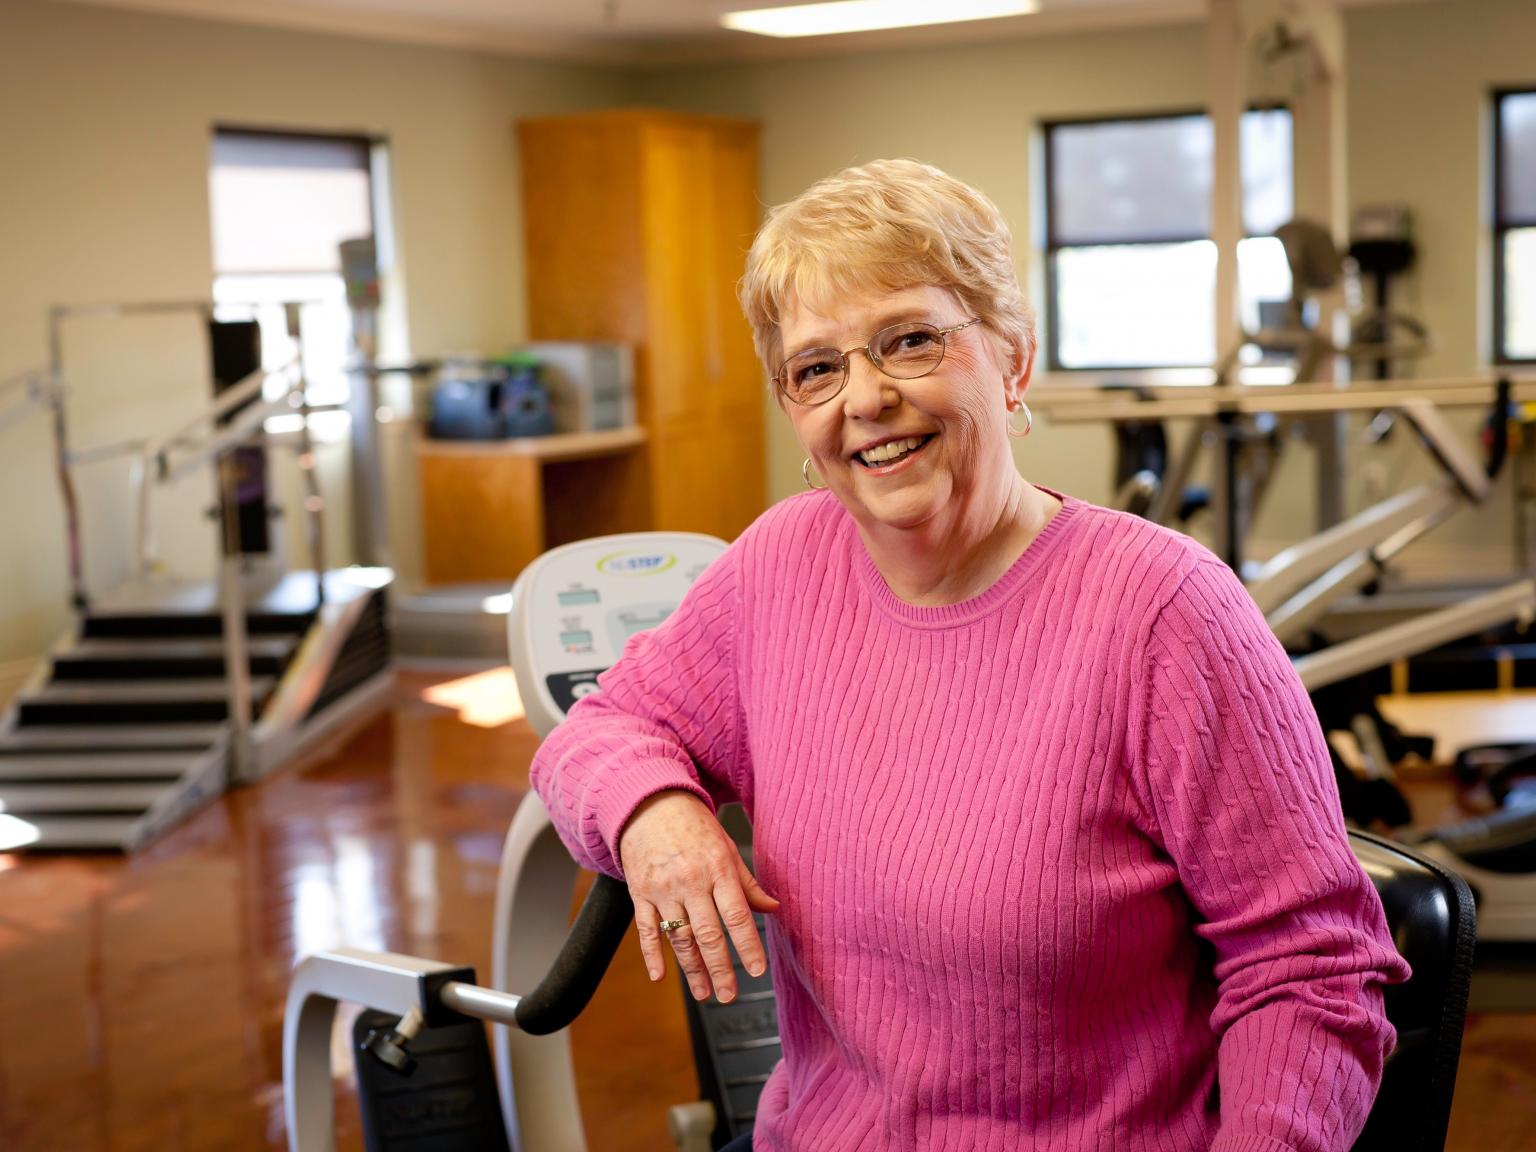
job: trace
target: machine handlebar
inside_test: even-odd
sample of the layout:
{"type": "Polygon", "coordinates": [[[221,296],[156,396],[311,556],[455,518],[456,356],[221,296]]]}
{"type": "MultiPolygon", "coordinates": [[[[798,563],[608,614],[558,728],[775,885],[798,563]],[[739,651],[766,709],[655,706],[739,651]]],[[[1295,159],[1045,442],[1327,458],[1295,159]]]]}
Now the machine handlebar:
{"type": "Polygon", "coordinates": [[[586,1007],[602,979],[634,916],[633,904],[626,883],[600,874],[585,899],[565,942],[545,977],[533,991],[521,999],[515,1011],[519,1028],[530,1035],[547,1035],[567,1027],[586,1007]]]}
{"type": "Polygon", "coordinates": [[[1487,458],[1486,469],[1489,479],[1496,479],[1506,460],[1509,449],[1509,423],[1514,413],[1511,400],[1512,386],[1508,377],[1500,377],[1496,384],[1496,393],[1488,421],[1487,458]]]}

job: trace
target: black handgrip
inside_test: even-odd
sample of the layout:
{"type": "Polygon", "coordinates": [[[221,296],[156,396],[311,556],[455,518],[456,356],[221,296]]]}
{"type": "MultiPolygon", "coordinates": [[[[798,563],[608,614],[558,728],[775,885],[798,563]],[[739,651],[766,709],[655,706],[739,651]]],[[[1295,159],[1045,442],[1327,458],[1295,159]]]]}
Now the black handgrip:
{"type": "Polygon", "coordinates": [[[1509,442],[1509,421],[1512,415],[1511,392],[1511,380],[1504,376],[1496,382],[1496,396],[1490,418],[1490,440],[1488,446],[1486,473],[1490,479],[1496,478],[1501,470],[1508,454],[1509,442]]]}
{"type": "Polygon", "coordinates": [[[633,919],[633,904],[626,883],[600,874],[586,897],[562,949],[542,982],[518,1003],[515,1013],[520,1030],[532,1035],[547,1035],[566,1027],[586,1008],[633,919]]]}

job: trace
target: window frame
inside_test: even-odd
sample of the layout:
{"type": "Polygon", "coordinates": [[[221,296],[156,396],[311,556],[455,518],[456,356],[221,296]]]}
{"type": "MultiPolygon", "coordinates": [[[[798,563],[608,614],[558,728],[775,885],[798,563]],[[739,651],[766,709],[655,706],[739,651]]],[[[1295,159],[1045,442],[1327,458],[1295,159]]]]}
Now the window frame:
{"type": "MultiPolygon", "coordinates": [[[[1065,248],[1161,246],[1210,241],[1211,235],[1163,236],[1153,239],[1129,237],[1097,242],[1090,245],[1061,243],[1056,233],[1057,222],[1055,173],[1056,165],[1054,132],[1057,128],[1211,117],[1206,108],[1145,111],[1116,115],[1078,116],[1042,120],[1039,125],[1044,139],[1042,172],[1045,188],[1044,200],[1045,310],[1047,331],[1046,368],[1053,372],[1085,372],[1118,373],[1150,371],[1188,371],[1209,365],[1173,365],[1163,364],[1066,366],[1061,363],[1057,256],[1065,248]]],[[[1288,104],[1282,101],[1250,103],[1244,112],[1284,111],[1291,116],[1294,130],[1294,114],[1288,104]]],[[[1293,134],[1292,174],[1293,196],[1295,175],[1293,134]]],[[[1243,239],[1252,239],[1245,229],[1243,239]]]]}
{"type": "Polygon", "coordinates": [[[1505,243],[1506,235],[1512,231],[1536,228],[1536,219],[1515,222],[1504,215],[1503,197],[1505,161],[1502,139],[1502,115],[1504,101],[1510,97],[1525,96],[1536,98],[1536,87],[1496,88],[1492,90],[1491,143],[1491,167],[1492,189],[1491,203],[1493,288],[1492,295],[1492,347],[1494,363],[1502,365],[1527,365],[1536,363],[1536,355],[1523,357],[1510,355],[1507,350],[1506,311],[1508,288],[1505,243]]]}

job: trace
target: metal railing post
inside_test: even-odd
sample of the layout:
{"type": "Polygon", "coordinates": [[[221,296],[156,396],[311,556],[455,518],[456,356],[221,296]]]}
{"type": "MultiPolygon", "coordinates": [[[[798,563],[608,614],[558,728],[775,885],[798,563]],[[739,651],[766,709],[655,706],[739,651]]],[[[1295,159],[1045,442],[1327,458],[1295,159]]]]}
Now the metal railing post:
{"type": "Polygon", "coordinates": [[[289,334],[295,345],[295,362],[297,366],[297,386],[290,394],[290,400],[296,396],[301,420],[298,435],[299,444],[298,461],[302,480],[307,543],[316,578],[316,606],[321,607],[325,603],[324,502],[318,485],[317,462],[310,427],[311,408],[309,403],[307,373],[304,366],[301,327],[301,304],[285,304],[285,315],[289,334]]]}
{"type": "Polygon", "coordinates": [[[84,577],[79,506],[68,456],[68,436],[63,387],[63,346],[62,323],[67,312],[65,308],[55,307],[49,310],[49,341],[52,426],[57,478],[59,484],[65,519],[66,546],[71,606],[82,613],[88,609],[88,596],[84,577]]]}
{"type": "Polygon", "coordinates": [[[214,464],[219,477],[222,497],[218,515],[221,523],[220,572],[219,585],[223,629],[227,707],[231,730],[231,760],[233,782],[242,782],[252,776],[252,749],[251,742],[252,706],[245,610],[242,582],[242,557],[236,508],[236,458],[227,450],[215,458],[214,464]]]}

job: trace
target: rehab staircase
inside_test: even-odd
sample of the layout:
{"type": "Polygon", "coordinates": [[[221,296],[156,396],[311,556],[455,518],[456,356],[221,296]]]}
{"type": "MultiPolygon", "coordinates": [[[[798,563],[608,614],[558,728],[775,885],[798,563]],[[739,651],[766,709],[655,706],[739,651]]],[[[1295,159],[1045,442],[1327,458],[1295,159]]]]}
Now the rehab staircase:
{"type": "MultiPolygon", "coordinates": [[[[34,849],[131,851],[150,842],[225,790],[234,777],[222,618],[217,608],[91,611],[82,617],[74,634],[56,648],[0,722],[0,811],[35,828],[34,849]]],[[[389,646],[382,590],[354,588],[352,599],[365,599],[328,615],[312,606],[250,605],[246,617],[251,713],[258,738],[281,689],[290,695],[288,729],[333,728],[337,713],[355,709],[356,697],[388,678],[389,646]],[[344,630],[326,642],[325,631],[344,630]]],[[[303,731],[282,733],[284,754],[303,744],[303,731]]],[[[342,582],[327,580],[328,591],[342,582]]]]}

